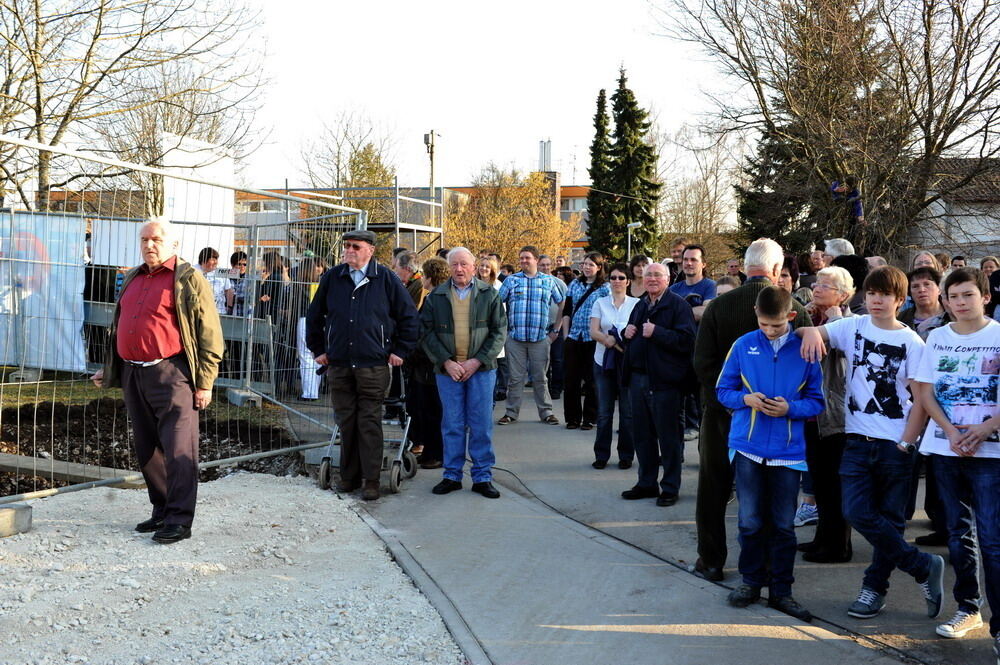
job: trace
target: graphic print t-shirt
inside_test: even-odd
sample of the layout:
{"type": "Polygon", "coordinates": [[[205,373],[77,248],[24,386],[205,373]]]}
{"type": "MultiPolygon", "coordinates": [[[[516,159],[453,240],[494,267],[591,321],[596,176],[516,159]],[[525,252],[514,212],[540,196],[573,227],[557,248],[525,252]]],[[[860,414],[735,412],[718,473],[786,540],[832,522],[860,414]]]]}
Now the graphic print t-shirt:
{"type": "Polygon", "coordinates": [[[916,378],[924,344],[916,332],[904,326],[897,330],[884,330],[874,325],[868,315],[843,318],[825,325],[831,347],[845,353],[848,363],[847,388],[845,408],[845,432],[898,442],[902,436],[911,404],[908,380],[916,378]]]}
{"type": "MultiPolygon", "coordinates": [[[[982,423],[998,413],[998,386],[1000,382],[1000,324],[992,320],[983,329],[968,335],[956,334],[950,324],[934,330],[930,333],[916,380],[933,385],[935,397],[950,422],[957,425],[982,423]]],[[[943,430],[931,419],[920,446],[920,453],[955,456],[943,430]]],[[[1000,440],[995,432],[977,447],[976,457],[1000,458],[1000,440]]]]}

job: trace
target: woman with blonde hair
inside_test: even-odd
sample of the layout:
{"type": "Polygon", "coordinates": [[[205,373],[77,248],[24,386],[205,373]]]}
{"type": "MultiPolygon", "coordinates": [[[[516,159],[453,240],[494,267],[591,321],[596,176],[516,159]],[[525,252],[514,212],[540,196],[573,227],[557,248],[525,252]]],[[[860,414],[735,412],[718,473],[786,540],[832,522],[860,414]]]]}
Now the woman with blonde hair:
{"type": "MultiPolygon", "coordinates": [[[[806,423],[806,456],[818,512],[818,524],[813,541],[798,545],[804,560],[816,563],[843,563],[852,559],[851,531],[842,511],[842,496],[839,469],[846,441],[844,415],[846,395],[847,359],[842,352],[831,349],[822,362],[823,386],[826,408],[816,419],[806,423]]],[[[813,286],[813,299],[806,307],[815,326],[853,315],[848,305],[855,293],[855,285],[850,273],[844,268],[832,266],[821,269],[813,286]]]]}

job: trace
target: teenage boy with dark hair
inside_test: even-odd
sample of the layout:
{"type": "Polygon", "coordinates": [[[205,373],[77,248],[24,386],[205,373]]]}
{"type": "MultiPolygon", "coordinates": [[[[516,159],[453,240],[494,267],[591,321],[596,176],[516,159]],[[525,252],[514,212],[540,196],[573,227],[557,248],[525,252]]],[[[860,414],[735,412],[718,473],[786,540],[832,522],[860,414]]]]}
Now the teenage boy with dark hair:
{"type": "Polygon", "coordinates": [[[998,390],[1000,379],[1000,325],[984,316],[984,310],[989,298],[989,284],[984,274],[975,268],[958,268],[949,275],[944,286],[946,297],[954,322],[931,331],[917,376],[919,396],[931,419],[920,446],[920,452],[931,457],[948,528],[950,561],[957,575],[953,593],[959,608],[950,621],[937,627],[937,633],[943,637],[958,638],[981,626],[977,542],[985,571],[986,596],[992,611],[990,628],[995,654],[1000,664],[1000,486],[1000,456],[998,390]],[[975,515],[975,529],[967,513],[969,505],[975,515]]]}
{"type": "Polygon", "coordinates": [[[728,604],[743,608],[759,600],[762,586],[770,586],[768,605],[805,621],[811,621],[812,615],[791,596],[796,545],[794,523],[801,472],[806,469],[804,421],[823,411],[822,375],[818,362],[804,362],[800,353],[801,340],[793,334],[790,322],[798,315],[792,306],[791,294],[778,287],[768,286],[759,293],[755,308],[759,329],[737,338],[728,355],[716,386],[719,403],[733,411],[728,441],[739,503],[738,523],[740,548],[739,562],[742,584],[728,595],[728,604]]]}
{"type": "Polygon", "coordinates": [[[861,592],[846,612],[854,618],[872,618],[883,610],[892,570],[897,567],[913,577],[922,587],[930,619],[940,615],[943,595],[943,558],[919,551],[904,539],[905,517],[915,459],[914,443],[927,416],[918,402],[912,404],[908,387],[913,390],[923,346],[922,338],[895,318],[907,294],[907,276],[896,267],[886,266],[870,272],[863,285],[867,315],[843,318],[821,326],[796,331],[803,338],[802,353],[807,360],[818,360],[825,352],[825,343],[845,353],[849,364],[845,419],[847,441],[840,470],[842,485],[844,514],[851,526],[865,537],[874,548],[872,562],[864,574],[861,592]]]}

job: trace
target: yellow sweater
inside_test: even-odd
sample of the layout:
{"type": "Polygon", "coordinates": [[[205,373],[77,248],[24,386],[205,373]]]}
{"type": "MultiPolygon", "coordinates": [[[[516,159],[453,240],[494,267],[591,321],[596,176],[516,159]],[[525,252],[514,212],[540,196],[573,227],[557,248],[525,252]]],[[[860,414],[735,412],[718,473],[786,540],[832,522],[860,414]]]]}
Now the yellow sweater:
{"type": "Polygon", "coordinates": [[[471,334],[470,314],[472,295],[471,290],[463,301],[456,296],[454,289],[450,289],[450,296],[453,314],[456,355],[457,362],[461,363],[468,359],[468,352],[471,334]]]}

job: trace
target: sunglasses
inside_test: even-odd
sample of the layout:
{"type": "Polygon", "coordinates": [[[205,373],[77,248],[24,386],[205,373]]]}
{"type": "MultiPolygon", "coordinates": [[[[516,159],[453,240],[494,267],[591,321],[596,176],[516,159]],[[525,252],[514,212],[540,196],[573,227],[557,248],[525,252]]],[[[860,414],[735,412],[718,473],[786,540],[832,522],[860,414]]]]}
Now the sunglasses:
{"type": "Polygon", "coordinates": [[[608,278],[608,279],[612,281],[626,281],[629,279],[625,276],[619,275],[613,275],[608,278]]]}
{"type": "Polygon", "coordinates": [[[350,249],[357,251],[363,249],[366,245],[359,243],[345,242],[343,245],[345,250],[350,249]]]}

